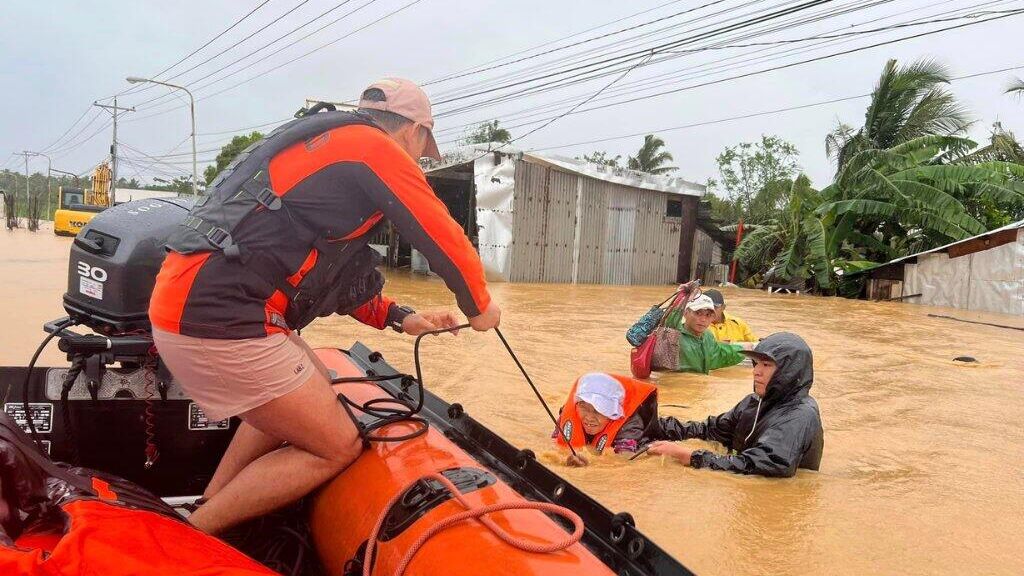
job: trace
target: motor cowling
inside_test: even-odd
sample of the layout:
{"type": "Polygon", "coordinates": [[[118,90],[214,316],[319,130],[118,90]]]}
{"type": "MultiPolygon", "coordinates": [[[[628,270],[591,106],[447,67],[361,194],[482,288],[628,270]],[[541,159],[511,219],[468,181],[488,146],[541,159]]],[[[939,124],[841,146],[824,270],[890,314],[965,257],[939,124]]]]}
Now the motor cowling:
{"type": "Polygon", "coordinates": [[[118,205],[102,212],[92,219],[75,238],[69,257],[68,289],[63,299],[65,309],[71,318],[102,334],[118,334],[137,331],[151,331],[148,315],[149,302],[157,274],[166,254],[164,243],[189,213],[194,200],[182,198],[160,198],[139,200],[118,205]]]}

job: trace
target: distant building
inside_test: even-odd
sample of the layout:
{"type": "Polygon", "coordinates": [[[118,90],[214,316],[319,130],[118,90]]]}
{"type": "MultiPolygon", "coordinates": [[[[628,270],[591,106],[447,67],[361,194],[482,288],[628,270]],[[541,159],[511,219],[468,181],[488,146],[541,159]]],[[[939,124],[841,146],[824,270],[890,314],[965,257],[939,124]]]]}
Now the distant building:
{"type": "Polygon", "coordinates": [[[178,193],[174,191],[168,191],[150,190],[136,189],[117,187],[115,191],[115,202],[120,203],[143,199],[160,198],[177,197],[178,193]]]}
{"type": "Polygon", "coordinates": [[[1001,228],[964,240],[898,259],[862,272],[868,276],[868,296],[872,299],[897,299],[915,303],[972,310],[1024,315],[1024,220],[1001,228]]]}
{"type": "MultiPolygon", "coordinates": [[[[477,247],[489,278],[496,281],[598,284],[661,284],[687,280],[721,261],[722,251],[707,233],[698,229],[698,205],[706,187],[680,178],[657,176],[602,166],[556,155],[516,151],[505,148],[499,151],[473,150],[463,152],[462,159],[426,171],[428,181],[477,247]]],[[[396,261],[417,259],[399,244],[396,261]]]]}

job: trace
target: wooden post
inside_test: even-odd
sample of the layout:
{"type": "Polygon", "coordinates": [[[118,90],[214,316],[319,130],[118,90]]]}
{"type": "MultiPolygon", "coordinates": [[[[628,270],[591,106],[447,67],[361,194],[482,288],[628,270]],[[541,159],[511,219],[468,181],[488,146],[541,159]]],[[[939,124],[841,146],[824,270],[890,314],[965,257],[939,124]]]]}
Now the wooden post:
{"type": "Polygon", "coordinates": [[[695,238],[697,214],[699,199],[695,196],[681,196],[682,203],[681,226],[679,244],[679,250],[676,281],[681,284],[689,281],[692,273],[691,266],[695,238]]]}
{"type": "Polygon", "coordinates": [[[735,247],[734,250],[728,282],[734,284],[737,267],[737,261],[735,258],[735,252],[738,248],[742,240],[744,229],[743,220],[740,216],[738,223],[735,247]]]}

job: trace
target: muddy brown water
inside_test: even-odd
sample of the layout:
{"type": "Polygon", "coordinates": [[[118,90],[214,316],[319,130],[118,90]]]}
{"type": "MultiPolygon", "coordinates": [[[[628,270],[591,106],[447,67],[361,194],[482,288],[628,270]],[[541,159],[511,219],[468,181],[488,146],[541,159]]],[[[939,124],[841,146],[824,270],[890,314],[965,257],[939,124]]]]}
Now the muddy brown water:
{"type": "MultiPolygon", "coordinates": [[[[493,334],[464,333],[456,337],[437,337],[424,344],[424,374],[429,388],[522,447],[532,448],[552,467],[613,510],[632,512],[641,530],[699,574],[1019,574],[1023,573],[1024,447],[1024,333],[927,317],[928,312],[1024,327],[1024,318],[894,303],[878,303],[723,289],[731,311],[747,320],[759,335],[785,330],[801,334],[814,349],[816,377],[812,392],[820,404],[825,431],[825,451],[820,473],[800,471],[794,479],[775,480],[690,469],[654,456],[631,462],[605,455],[586,469],[566,469],[551,446],[551,423],[493,334]],[[953,357],[975,356],[977,364],[954,363],[953,357]]],[[[586,286],[495,284],[491,292],[504,309],[503,330],[552,407],[559,406],[576,376],[594,370],[628,373],[628,349],[622,333],[633,320],[668,293],[669,287],[586,286]]],[[[43,233],[0,231],[0,295],[6,315],[0,337],[0,363],[23,366],[42,337],[41,324],[61,314],[60,297],[66,288],[68,240],[43,233]]],[[[684,407],[663,407],[661,413],[694,420],[727,410],[751,389],[750,368],[733,366],[708,376],[675,374],[658,377],[661,402],[684,407]]],[[[343,346],[361,339],[401,370],[412,371],[412,338],[361,326],[351,319],[335,317],[318,323],[304,334],[314,346],[343,346]]],[[[441,281],[398,273],[389,275],[387,294],[418,309],[453,307],[453,301],[441,281]]],[[[65,361],[54,346],[43,357],[42,364],[59,365],[65,361]]]]}

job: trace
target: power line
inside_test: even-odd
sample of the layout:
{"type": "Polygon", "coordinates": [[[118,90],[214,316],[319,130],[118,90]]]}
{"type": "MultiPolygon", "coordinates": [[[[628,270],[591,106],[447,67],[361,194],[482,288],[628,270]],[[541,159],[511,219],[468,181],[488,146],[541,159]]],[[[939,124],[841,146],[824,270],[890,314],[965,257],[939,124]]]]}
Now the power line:
{"type": "Polygon", "coordinates": [[[590,38],[535,54],[510,61],[466,72],[455,74],[423,83],[421,87],[444,82],[505,67],[585,44],[589,43],[671,19],[700,10],[704,8],[719,4],[728,0],[715,0],[699,6],[631,26],[590,38]]]}
{"type": "Polygon", "coordinates": [[[274,19],[233,44],[214,55],[200,62],[185,70],[165,79],[168,81],[173,80],[207,63],[212,61],[272,26],[309,2],[311,0],[301,0],[299,3],[274,19]]]}
{"type": "MultiPolygon", "coordinates": [[[[656,133],[662,133],[688,129],[759,117],[767,116],[833,104],[870,97],[872,93],[865,93],[781,108],[756,112],[675,126],[657,128],[625,134],[569,143],[531,148],[530,151],[550,150],[594,144],[635,137],[656,133]]],[[[950,78],[951,82],[1004,73],[1024,68],[1024,63],[1019,65],[950,78]]]]}
{"type": "MultiPolygon", "coordinates": [[[[511,58],[572,38],[621,22],[628,20],[640,15],[652,12],[669,5],[678,3],[683,0],[671,0],[660,5],[634,13],[622,18],[618,19],[562,37],[509,54],[505,56],[482,63],[471,67],[458,70],[448,74],[459,74],[463,72],[496,63],[506,59],[511,58]]],[[[444,81],[447,78],[438,78],[426,82],[420,85],[424,86],[444,81]]]]}
{"type": "MultiPolygon", "coordinates": [[[[363,4],[346,13],[340,17],[303,36],[276,50],[269,56],[278,54],[300,42],[349,17],[374,3],[378,0],[368,0],[363,4]]],[[[217,78],[199,87],[199,89],[204,89],[234,76],[262,62],[263,60],[253,60],[249,64],[219,78],[217,78]]]]}
{"type": "Polygon", "coordinates": [[[602,65],[617,65],[634,58],[642,57],[650,53],[656,54],[692,41],[707,38],[744,27],[749,26],[813,7],[832,0],[810,0],[799,5],[774,12],[733,25],[703,33],[693,37],[660,45],[648,50],[636,51],[586,64],[573,67],[557,72],[545,74],[528,79],[482,90],[458,97],[445,99],[433,104],[440,105],[462,99],[490,94],[494,92],[567,74],[571,72],[577,72],[602,65]]]}
{"type": "Polygon", "coordinates": [[[44,153],[51,149],[74,129],[86,116],[93,108],[90,106],[83,111],[83,112],[71,125],[68,129],[64,132],[55,140],[39,151],[44,153]]]}
{"type": "Polygon", "coordinates": [[[112,121],[108,120],[95,131],[90,134],[90,135],[79,141],[56,150],[49,152],[56,158],[60,158],[79,148],[86,143],[90,141],[103,132],[108,128],[112,126],[112,121]]]}
{"type": "Polygon", "coordinates": [[[587,98],[581,101],[561,114],[550,119],[540,126],[516,138],[514,138],[503,144],[500,148],[527,137],[532,134],[571,114],[580,107],[586,104],[611,87],[626,76],[635,69],[643,65],[646,59],[637,62],[634,66],[624,72],[615,79],[604,86],[587,98]]]}
{"type": "MultiPolygon", "coordinates": [[[[266,75],[292,63],[308,56],[375,25],[421,2],[423,0],[413,0],[400,7],[391,11],[367,24],[353,30],[340,37],[335,39],[292,59],[268,69],[219,91],[197,98],[197,101],[208,99],[227,92],[266,75]]],[[[147,115],[135,118],[136,121],[164,114],[180,108],[176,106],[147,115]]]]}
{"type": "MultiPolygon", "coordinates": [[[[570,85],[588,81],[616,73],[624,68],[614,68],[619,62],[615,62],[610,66],[606,66],[604,70],[585,70],[570,77],[550,81],[542,85],[525,88],[515,92],[496,97],[492,96],[483,101],[467,104],[458,108],[443,110],[437,116],[442,117],[496,104],[519,96],[536,94],[555,89],[563,88],[570,85]]],[[[695,39],[707,39],[697,36],[675,41],[674,45],[693,44],[695,39]]],[[[679,54],[654,59],[655,63],[684,56],[679,54]]],[[[734,30],[739,27],[748,27],[750,20],[729,27],[734,30]]],[[[813,15],[810,21],[825,19],[826,15],[813,15]]],[[[857,3],[853,3],[847,11],[858,9],[857,3]]],[[[881,0],[875,4],[885,3],[892,0],[881,0]]],[[[450,99],[455,100],[468,97],[468,95],[450,99]]],[[[713,31],[715,36],[721,35],[718,31],[713,31]]],[[[555,76],[563,72],[557,72],[548,76],[555,76]]],[[[664,51],[660,47],[655,47],[655,50],[664,51]]],[[[776,31],[783,28],[777,28],[768,32],[776,31]]],[[[793,27],[793,24],[787,24],[786,27],[793,27]]],[[[704,33],[705,37],[712,33],[704,33]]],[[[516,84],[532,81],[527,80],[516,84]]],[[[796,23],[802,25],[808,22],[796,23]]],[[[501,87],[490,89],[497,90],[501,87]]],[[[728,31],[733,30],[718,29],[728,31]]]]}
{"type": "MultiPolygon", "coordinates": [[[[261,8],[267,4],[271,0],[265,0],[240,18],[236,20],[228,27],[213,37],[198,48],[193,51],[173,64],[150,77],[154,79],[176,67],[210,45],[218,39],[222,37],[251,16],[261,8]]],[[[116,95],[117,96],[139,92],[153,88],[157,85],[147,84],[132,86],[116,95]]]]}
{"type": "MultiPolygon", "coordinates": [[[[311,19],[281,35],[269,42],[252,51],[205,75],[190,81],[189,84],[195,84],[209,78],[258,53],[336,10],[350,3],[353,0],[344,0],[311,19]]],[[[306,38],[340,21],[361,9],[371,4],[377,0],[370,0],[365,4],[309,34],[289,44],[274,52],[275,53],[285,49],[306,38]]],[[[233,75],[261,61],[257,60],[248,65],[217,80],[211,84],[233,75]]],[[[140,106],[165,97],[161,96],[139,103],[140,106]]],[[[202,86],[196,90],[206,87],[202,86]]]]}
{"type": "MultiPolygon", "coordinates": [[[[616,54],[625,54],[629,49],[649,50],[657,45],[646,45],[646,38],[657,37],[656,42],[675,36],[676,34],[657,36],[664,32],[684,28],[684,33],[700,29],[699,23],[726,14],[736,12],[737,7],[729,7],[692,18],[684,24],[673,24],[609,43],[589,48],[582,51],[561,56],[551,61],[533,64],[519,70],[505,72],[494,77],[484,79],[432,95],[436,100],[459,95],[478,87],[493,85],[504,80],[522,79],[540,71],[556,70],[563,66],[594,61],[598,58],[616,54]]],[[[720,20],[719,24],[741,19],[759,12],[755,10],[720,20]]],[[[794,0],[785,0],[768,9],[790,5],[794,0]]],[[[745,8],[767,0],[752,0],[747,2],[745,8]]]]}
{"type": "MultiPolygon", "coordinates": [[[[499,103],[515,99],[521,96],[531,96],[554,90],[561,89],[576,84],[588,82],[595,79],[618,72],[621,68],[616,69],[612,68],[606,71],[589,71],[584,75],[568,78],[497,97],[493,97],[483,101],[467,104],[461,107],[442,111],[437,116],[442,117],[460,114],[476,109],[490,107],[499,103]]],[[[646,83],[650,83],[653,79],[662,76],[677,74],[677,71],[672,73],[659,75],[648,79],[641,79],[624,85],[618,92],[629,92],[626,86],[639,86],[646,83]]],[[[657,64],[671,59],[680,58],[684,55],[672,55],[654,59],[652,62],[657,64]]],[[[750,33],[744,36],[748,38],[766,32],[760,31],[756,34],[750,33]]],[[[730,57],[720,61],[744,57],[745,55],[730,57]]],[[[718,42],[725,42],[736,38],[723,38],[718,42]]],[[[703,48],[709,48],[723,44],[717,43],[703,48]]],[[[697,66],[697,68],[712,65],[708,63],[697,66]]],[[[531,109],[536,112],[536,106],[531,109]]]]}
{"type": "Polygon", "coordinates": [[[268,122],[236,129],[216,132],[199,133],[198,136],[208,136],[230,134],[235,134],[246,131],[280,124],[286,121],[293,120],[293,115],[282,119],[275,120],[268,122]]]}
{"type": "MultiPolygon", "coordinates": [[[[971,22],[899,38],[812,58],[755,71],[665,91],[640,97],[629,99],[575,111],[573,114],[578,114],[636,102],[669,94],[692,90],[698,88],[763,74],[770,72],[842,56],[861,51],[957,29],[1018,15],[1024,10],[1013,13],[997,16],[983,20],[971,22]]],[[[508,129],[544,122],[543,118],[537,121],[524,123],[517,126],[509,126],[508,129]]]]}
{"type": "MultiPolygon", "coordinates": [[[[749,54],[744,54],[726,57],[666,74],[660,74],[653,77],[624,84],[621,88],[613,92],[624,94],[675,84],[682,80],[718,74],[754,63],[760,60],[766,62],[779,59],[788,52],[794,55],[812,51],[825,44],[835,43],[833,39],[828,39],[806,49],[790,49],[779,52],[775,55],[758,57],[751,59],[749,54]],[[712,72],[696,75],[688,73],[702,68],[712,68],[712,72]],[[722,63],[741,58],[747,60],[723,67],[722,63]],[[662,81],[658,78],[674,78],[670,81],[662,81]]],[[[543,115],[545,109],[559,106],[561,102],[557,101],[539,106],[531,106],[519,111],[503,115],[502,118],[506,121],[513,118],[543,115]]],[[[504,99],[493,99],[487,102],[457,111],[461,114],[472,109],[488,107],[504,101],[504,99]]],[[[456,132],[479,123],[485,119],[442,130],[438,133],[447,133],[456,132]]],[[[918,8],[864,22],[864,24],[885,20],[923,9],[918,8]]],[[[933,15],[938,16],[962,11],[958,9],[933,15]]],[[[947,0],[931,6],[949,3],[953,0],[947,0]]],[[[870,30],[867,35],[874,35],[880,32],[870,30]]],[[[998,1],[981,4],[985,5],[1000,4],[998,1]]],[[[603,101],[613,99],[610,93],[603,101]]],[[[570,97],[562,102],[572,101],[575,97],[570,97]]],[[[526,95],[530,96],[543,91],[537,91],[526,95]]],[[[757,50],[753,53],[765,51],[757,50]]],[[[444,112],[438,116],[445,116],[444,112]]]]}

